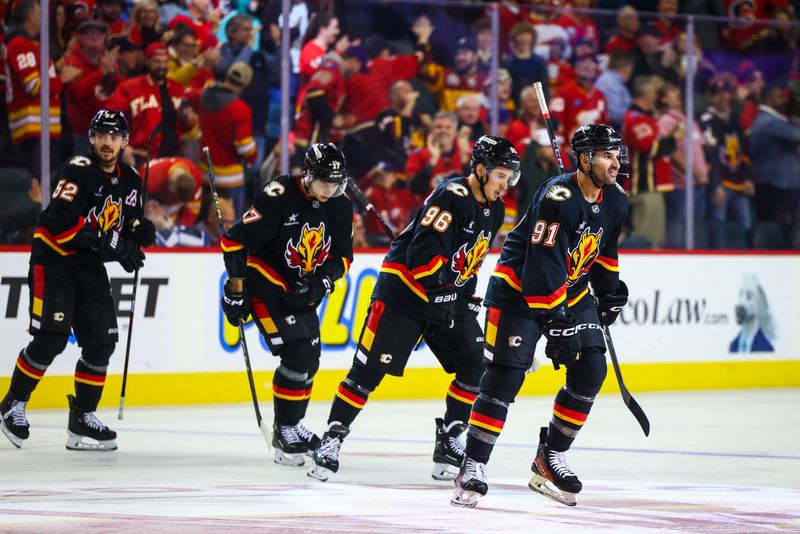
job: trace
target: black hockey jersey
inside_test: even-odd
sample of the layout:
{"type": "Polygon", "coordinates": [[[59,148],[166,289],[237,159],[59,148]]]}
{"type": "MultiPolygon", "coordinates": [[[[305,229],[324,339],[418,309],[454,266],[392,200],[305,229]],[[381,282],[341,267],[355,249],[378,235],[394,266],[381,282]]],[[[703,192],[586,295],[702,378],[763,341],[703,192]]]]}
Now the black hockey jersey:
{"type": "Polygon", "coordinates": [[[311,273],[329,277],[334,281],[346,274],[352,261],[352,227],[353,210],[351,201],[345,196],[334,197],[323,203],[307,195],[302,185],[300,176],[286,175],[271,182],[255,195],[251,208],[222,236],[221,243],[229,276],[233,278],[246,278],[251,291],[261,289],[273,292],[291,292],[297,288],[301,278],[311,273]]]}
{"type": "Polygon", "coordinates": [[[92,156],[76,155],[62,165],[55,176],[55,184],[49,205],[40,215],[32,246],[31,262],[38,264],[69,265],[98,264],[106,261],[92,247],[96,245],[100,233],[117,229],[125,238],[129,235],[133,222],[142,217],[141,198],[142,180],[133,167],[118,162],[113,173],[106,173],[92,156]]]}
{"type": "Polygon", "coordinates": [[[749,179],[749,174],[745,159],[743,143],[744,137],[738,118],[731,114],[726,117],[712,108],[710,108],[700,116],[700,128],[702,132],[707,162],[710,168],[709,176],[712,188],[720,185],[736,191],[742,191],[744,182],[749,179]]]}
{"type": "Polygon", "coordinates": [[[461,289],[463,296],[474,295],[477,281],[476,275],[504,219],[505,208],[502,200],[480,204],[472,194],[467,177],[445,180],[429,195],[413,221],[393,242],[383,262],[373,297],[393,305],[399,310],[412,316],[423,312],[427,301],[426,289],[452,285],[461,289]]]}
{"type": "Polygon", "coordinates": [[[586,201],[576,181],[575,173],[568,173],[551,179],[539,188],[524,217],[508,236],[489,284],[486,303],[511,314],[538,319],[543,312],[574,306],[576,311],[581,311],[594,303],[588,297],[590,279],[595,292],[616,289],[619,279],[617,242],[628,212],[628,198],[618,185],[605,185],[597,202],[590,203],[586,201]]]}

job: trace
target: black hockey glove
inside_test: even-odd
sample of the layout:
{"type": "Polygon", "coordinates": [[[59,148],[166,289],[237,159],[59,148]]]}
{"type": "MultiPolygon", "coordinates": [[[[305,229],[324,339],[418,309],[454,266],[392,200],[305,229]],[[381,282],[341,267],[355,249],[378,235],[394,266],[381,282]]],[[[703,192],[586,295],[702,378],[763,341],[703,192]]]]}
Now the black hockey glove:
{"type": "Polygon", "coordinates": [[[224,313],[229,322],[233,325],[239,326],[240,321],[245,321],[250,313],[250,298],[247,289],[243,286],[242,291],[235,291],[231,289],[230,280],[225,283],[221,304],[224,313]]]}
{"type": "Polygon", "coordinates": [[[327,276],[320,277],[312,275],[301,280],[296,286],[295,291],[289,292],[283,294],[283,299],[287,306],[295,310],[306,310],[318,306],[323,299],[332,293],[335,288],[333,281],[327,276]]]}
{"type": "Polygon", "coordinates": [[[142,247],[149,247],[155,242],[156,230],[155,225],[149,220],[143,217],[133,228],[131,235],[134,242],[142,247]]]}
{"type": "Polygon", "coordinates": [[[545,348],[545,355],[552,360],[554,368],[558,371],[560,364],[569,365],[580,358],[581,343],[578,332],[576,328],[577,322],[574,316],[550,315],[545,318],[543,324],[543,331],[547,341],[545,348]]]}
{"type": "Polygon", "coordinates": [[[424,319],[432,327],[442,330],[447,330],[453,328],[455,324],[455,320],[458,310],[458,294],[454,286],[450,286],[431,289],[427,290],[428,304],[425,311],[424,319]]]}
{"type": "Polygon", "coordinates": [[[467,312],[472,314],[477,317],[480,313],[482,305],[482,298],[472,295],[464,299],[466,306],[467,312]]]}
{"type": "Polygon", "coordinates": [[[626,284],[620,279],[619,284],[616,290],[609,292],[596,294],[596,307],[600,324],[604,326],[608,326],[614,323],[622,309],[627,304],[629,293],[626,284]]]}
{"type": "Polygon", "coordinates": [[[128,272],[133,272],[139,268],[143,267],[145,256],[138,245],[132,241],[124,238],[115,230],[111,230],[102,234],[98,243],[98,251],[106,258],[119,262],[122,267],[128,272]]]}

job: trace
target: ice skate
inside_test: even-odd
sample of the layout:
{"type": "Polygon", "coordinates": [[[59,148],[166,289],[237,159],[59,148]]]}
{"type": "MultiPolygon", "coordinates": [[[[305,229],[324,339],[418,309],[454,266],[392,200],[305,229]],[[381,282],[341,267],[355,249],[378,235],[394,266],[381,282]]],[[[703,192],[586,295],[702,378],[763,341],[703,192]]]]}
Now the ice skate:
{"type": "Polygon", "coordinates": [[[459,437],[468,426],[460,421],[451,422],[449,426],[445,427],[443,419],[436,417],[436,442],[433,457],[434,466],[431,475],[434,480],[450,481],[455,479],[464,458],[464,446],[459,437]]]}
{"type": "Polygon", "coordinates": [[[339,467],[339,454],[341,445],[344,439],[349,433],[349,428],[342,425],[337,422],[332,422],[323,436],[317,449],[314,450],[312,457],[314,463],[307,473],[309,477],[325,482],[332,474],[337,472],[339,467]]]}
{"type": "Polygon", "coordinates": [[[79,409],[75,404],[75,397],[67,394],[70,410],[67,433],[66,449],[70,450],[85,451],[85,450],[112,451],[117,449],[116,439],[117,433],[111,430],[96,417],[94,412],[86,412],[79,409]]]}
{"type": "Polygon", "coordinates": [[[459,472],[455,479],[455,490],[451,499],[451,505],[460,507],[473,508],[477,505],[478,500],[486,494],[488,490],[488,481],[486,464],[478,462],[470,458],[465,456],[459,472]]]}
{"type": "Polygon", "coordinates": [[[528,484],[529,488],[549,498],[568,506],[573,506],[577,505],[576,494],[582,490],[582,484],[572,470],[566,458],[565,453],[551,450],[546,444],[547,428],[543,427],[540,432],[540,441],[536,456],[531,467],[533,475],[528,484]]]}
{"type": "Polygon", "coordinates": [[[15,447],[20,448],[22,444],[29,436],[29,423],[26,417],[25,409],[27,403],[15,400],[9,392],[0,404],[0,429],[15,447]]]}
{"type": "Polygon", "coordinates": [[[297,430],[298,425],[293,426],[287,425],[279,425],[277,422],[273,424],[273,430],[272,445],[274,449],[274,462],[281,465],[298,466],[303,466],[305,462],[304,456],[308,450],[308,443],[302,439],[297,430]]]}
{"type": "Polygon", "coordinates": [[[314,450],[320,445],[320,438],[312,431],[304,425],[301,420],[295,427],[297,433],[301,440],[305,442],[307,449],[305,453],[308,457],[312,456],[314,450]]]}

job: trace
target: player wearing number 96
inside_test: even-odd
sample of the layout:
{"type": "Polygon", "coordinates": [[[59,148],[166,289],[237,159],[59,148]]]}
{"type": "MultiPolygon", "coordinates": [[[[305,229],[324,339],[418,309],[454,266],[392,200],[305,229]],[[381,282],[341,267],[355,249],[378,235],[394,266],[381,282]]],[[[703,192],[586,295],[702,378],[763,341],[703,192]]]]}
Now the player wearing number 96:
{"type": "Polygon", "coordinates": [[[54,358],[65,349],[71,330],[75,335],[82,354],[75,368],[75,396],[69,395],[68,449],[116,449],[115,433],[97,420],[94,414],[103,391],[107,368],[118,338],[116,311],[104,262],[117,261],[129,273],[143,266],[145,257],[141,249],[152,244],[155,236],[155,227],[143,217],[141,205],[142,180],[133,168],[118,160],[128,141],[128,122],[122,112],[104,109],[97,112],[90,124],[89,137],[91,148],[90,154],[73,156],[58,171],[48,207],[41,213],[32,246],[28,283],[30,290],[30,329],[33,339],[19,354],[8,393],[0,404],[0,428],[18,448],[29,435],[29,426],[25,414],[25,405],[54,358]]]}
{"type": "Polygon", "coordinates": [[[509,405],[513,402],[523,382],[526,370],[533,364],[534,348],[542,335],[546,338],[545,355],[551,359],[555,367],[566,366],[566,383],[556,395],[549,428],[541,428],[539,449],[532,468],[531,488],[565,504],[575,504],[574,495],[581,490],[581,483],[571,470],[564,456],[586,420],[594,400],[606,376],[605,346],[601,326],[612,323],[627,300],[627,287],[619,280],[617,242],[628,212],[628,198],[615,180],[621,164],[627,162],[627,150],[619,134],[607,125],[585,125],[578,129],[570,142],[578,171],[555,176],[539,188],[523,218],[507,238],[487,291],[486,349],[489,360],[471,416],[466,447],[466,459],[451,504],[474,507],[478,498],[487,492],[486,464],[506,419],[509,405]],[[590,283],[598,299],[597,308],[589,290],[590,283]]]}
{"type": "Polygon", "coordinates": [[[328,420],[328,428],[313,457],[315,463],[308,475],[324,481],[338,469],[339,448],[351,425],[385,375],[401,376],[414,348],[422,337],[448,373],[456,375],[446,395],[446,414],[436,421],[433,479],[452,480],[463,457],[463,446],[458,438],[464,430],[483,369],[483,334],[477,319],[481,300],[475,296],[476,275],[504,218],[504,204],[500,197],[519,178],[519,155],[506,139],[483,135],[474,146],[469,176],[444,181],[426,199],[413,221],[394,241],[382,264],[366,322],[361,334],[352,367],[336,393],[328,420]]]}

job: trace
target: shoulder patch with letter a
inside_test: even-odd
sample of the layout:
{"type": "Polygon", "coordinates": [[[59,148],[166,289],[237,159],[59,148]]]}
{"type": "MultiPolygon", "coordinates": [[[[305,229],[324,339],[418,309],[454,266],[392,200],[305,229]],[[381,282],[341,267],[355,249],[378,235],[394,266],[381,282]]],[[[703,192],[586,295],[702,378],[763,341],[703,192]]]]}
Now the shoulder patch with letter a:
{"type": "Polygon", "coordinates": [[[550,199],[557,201],[565,201],[572,197],[572,193],[569,188],[563,185],[559,184],[553,184],[548,190],[545,196],[550,199]]]}

